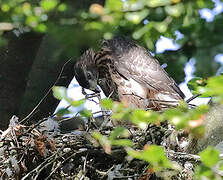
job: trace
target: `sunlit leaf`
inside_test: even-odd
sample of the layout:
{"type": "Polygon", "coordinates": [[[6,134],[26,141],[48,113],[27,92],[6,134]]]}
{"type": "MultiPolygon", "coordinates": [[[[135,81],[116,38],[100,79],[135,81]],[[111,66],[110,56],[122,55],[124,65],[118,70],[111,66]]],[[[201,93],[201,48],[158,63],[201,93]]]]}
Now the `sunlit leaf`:
{"type": "Polygon", "coordinates": [[[1,10],[4,12],[6,12],[10,10],[10,6],[7,4],[2,4],[1,6],[1,10]]]}
{"type": "Polygon", "coordinates": [[[56,113],[57,116],[63,116],[69,114],[71,114],[71,110],[70,112],[67,108],[63,108],[59,109],[56,113]]]}
{"type": "Polygon", "coordinates": [[[66,88],[61,86],[54,86],[52,90],[53,90],[53,93],[54,97],[60,100],[62,100],[62,99],[67,97],[66,88]]]}
{"type": "Polygon", "coordinates": [[[203,165],[199,165],[201,166],[197,166],[195,170],[195,175],[196,179],[203,179],[205,177],[209,179],[213,179],[214,177],[214,175],[211,169],[211,168],[208,167],[203,165]]]}
{"type": "Polygon", "coordinates": [[[101,22],[95,22],[93,21],[85,25],[85,29],[87,30],[91,29],[96,30],[101,30],[105,27],[104,26],[101,22]]]}
{"type": "Polygon", "coordinates": [[[162,33],[166,32],[167,28],[168,28],[168,24],[164,21],[162,22],[158,22],[154,23],[154,27],[158,32],[162,33]]]}
{"type": "Polygon", "coordinates": [[[66,98],[66,99],[70,104],[71,106],[76,107],[83,105],[85,101],[84,99],[78,100],[77,101],[70,99],[66,98]]]}
{"type": "Polygon", "coordinates": [[[171,0],[151,0],[147,1],[147,6],[150,7],[156,7],[163,6],[171,4],[171,0]]]}
{"type": "Polygon", "coordinates": [[[58,10],[63,12],[64,11],[67,9],[67,5],[63,3],[58,6],[58,10]]]}
{"type": "MultiPolygon", "coordinates": [[[[132,35],[134,39],[138,39],[142,37],[145,33],[148,33],[149,29],[150,29],[154,26],[152,25],[154,24],[150,23],[148,24],[147,24],[141,27],[134,32],[133,31],[133,35],[132,35]]],[[[151,40],[151,39],[148,38],[148,40],[152,41],[151,40]]],[[[153,45],[154,47],[154,44],[153,45]]]]}
{"type": "Polygon", "coordinates": [[[144,18],[147,18],[145,17],[149,14],[149,10],[146,9],[138,12],[133,12],[127,13],[125,14],[125,18],[129,21],[130,21],[135,24],[137,24],[141,22],[144,18]]]}
{"type": "Polygon", "coordinates": [[[46,11],[50,11],[54,9],[58,3],[58,0],[41,0],[40,3],[41,7],[46,11]]]}
{"type": "Polygon", "coordinates": [[[130,148],[126,148],[128,155],[129,155],[137,159],[143,160],[149,163],[153,167],[155,171],[159,171],[163,169],[164,168],[171,168],[171,165],[169,161],[165,155],[164,152],[163,148],[159,146],[153,145],[148,145],[144,150],[140,151],[136,151],[130,148]]]}
{"type": "Polygon", "coordinates": [[[123,1],[121,0],[106,0],[106,4],[105,5],[106,9],[110,10],[111,11],[121,11],[123,6],[123,1]]]}
{"type": "Polygon", "coordinates": [[[43,33],[44,32],[46,32],[47,28],[45,24],[41,23],[39,24],[38,24],[36,28],[35,29],[35,30],[43,33]]]}
{"type": "Polygon", "coordinates": [[[201,93],[203,97],[216,96],[223,96],[223,75],[218,76],[212,77],[207,80],[207,85],[203,87],[199,87],[198,91],[200,92],[198,93],[201,93]]]}
{"type": "Polygon", "coordinates": [[[92,117],[92,114],[90,110],[85,109],[81,111],[80,110],[80,114],[85,117],[88,118],[92,117]]]}
{"type": "Polygon", "coordinates": [[[36,16],[28,16],[26,20],[26,24],[32,27],[36,27],[38,24],[38,17],[36,16]]]}
{"type": "Polygon", "coordinates": [[[124,137],[128,137],[129,135],[129,131],[126,129],[122,127],[116,127],[111,133],[109,137],[110,140],[115,140],[113,139],[124,137]]]}
{"type": "Polygon", "coordinates": [[[185,9],[184,11],[184,7],[183,3],[179,3],[175,5],[167,6],[166,5],[165,10],[167,13],[168,14],[171,16],[175,17],[179,17],[180,15],[184,13],[185,9]]]}
{"type": "Polygon", "coordinates": [[[138,124],[141,122],[144,122],[148,124],[149,123],[156,123],[160,121],[159,116],[156,112],[143,110],[141,109],[137,109],[133,111],[132,114],[131,119],[133,123],[138,124]]]}
{"type": "Polygon", "coordinates": [[[201,161],[207,166],[209,167],[213,167],[219,160],[219,151],[211,147],[209,147],[207,148],[200,153],[199,153],[201,157],[201,161]]]}
{"type": "Polygon", "coordinates": [[[133,146],[133,142],[131,140],[127,139],[120,139],[116,140],[111,140],[111,144],[115,146],[133,146]]]}
{"type": "Polygon", "coordinates": [[[93,138],[94,138],[99,141],[99,142],[104,149],[106,153],[110,154],[111,152],[111,144],[107,137],[102,135],[102,134],[96,131],[95,130],[92,134],[93,138]]]}
{"type": "Polygon", "coordinates": [[[197,77],[192,79],[187,83],[189,84],[187,84],[193,94],[195,95],[200,93],[198,88],[201,86],[205,86],[207,83],[208,82],[204,79],[199,77],[197,77]]]}
{"type": "Polygon", "coordinates": [[[111,99],[105,98],[101,100],[101,104],[102,108],[108,109],[108,110],[112,109],[113,105],[113,101],[111,99]]]}

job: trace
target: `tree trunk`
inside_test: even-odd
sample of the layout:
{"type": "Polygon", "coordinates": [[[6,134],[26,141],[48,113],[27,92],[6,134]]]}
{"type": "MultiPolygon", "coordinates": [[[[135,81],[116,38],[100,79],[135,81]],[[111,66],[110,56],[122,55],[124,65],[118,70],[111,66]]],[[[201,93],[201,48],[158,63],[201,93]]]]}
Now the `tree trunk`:
{"type": "Polygon", "coordinates": [[[18,36],[11,32],[6,34],[5,38],[8,40],[8,45],[5,47],[0,49],[0,108],[0,115],[1,119],[0,124],[0,128],[6,128],[10,119],[13,114],[18,114],[19,108],[21,104],[21,100],[24,94],[24,91],[26,87],[27,80],[27,76],[29,73],[36,55],[38,49],[41,43],[42,35],[35,33],[23,33],[18,36]]]}

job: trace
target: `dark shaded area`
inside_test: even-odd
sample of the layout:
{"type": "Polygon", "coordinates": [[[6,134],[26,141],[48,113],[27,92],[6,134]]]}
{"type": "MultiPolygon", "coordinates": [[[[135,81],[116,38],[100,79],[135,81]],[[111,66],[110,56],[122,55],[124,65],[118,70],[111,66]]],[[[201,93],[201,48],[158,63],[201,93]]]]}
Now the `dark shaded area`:
{"type": "MultiPolygon", "coordinates": [[[[86,35],[83,42],[77,33],[81,27],[80,25],[67,28],[64,26],[57,27],[49,24],[49,35],[32,32],[21,32],[16,35],[12,32],[7,33],[4,37],[8,40],[7,46],[0,49],[0,109],[0,114],[1,120],[0,125],[0,129],[6,128],[12,115],[16,115],[19,116],[20,120],[28,115],[46,94],[54,84],[58,86],[68,86],[73,77],[73,66],[74,60],[80,53],[81,49],[89,46],[86,35]],[[55,83],[59,75],[64,64],[72,58],[65,66],[61,75],[56,84],[55,83]]],[[[51,91],[29,119],[30,122],[37,121],[44,117],[46,117],[53,113],[59,102],[53,96],[51,91]]],[[[96,2],[103,4],[104,1],[92,1],[87,0],[79,2],[75,1],[70,3],[69,7],[72,15],[78,16],[79,11],[75,10],[87,10],[92,3],[96,2]]],[[[53,21],[58,21],[57,17],[57,13],[53,13],[48,17],[53,21]]],[[[63,17],[69,17],[69,13],[64,13],[63,17]]]]}
{"type": "Polygon", "coordinates": [[[13,114],[18,114],[19,110],[26,86],[28,80],[27,77],[29,73],[36,56],[39,47],[42,39],[42,34],[33,33],[23,33],[17,37],[14,33],[7,33],[5,36],[8,41],[8,45],[5,47],[0,49],[0,105],[1,103],[0,110],[0,115],[1,119],[0,124],[0,128],[6,128],[10,119],[13,114]]]}

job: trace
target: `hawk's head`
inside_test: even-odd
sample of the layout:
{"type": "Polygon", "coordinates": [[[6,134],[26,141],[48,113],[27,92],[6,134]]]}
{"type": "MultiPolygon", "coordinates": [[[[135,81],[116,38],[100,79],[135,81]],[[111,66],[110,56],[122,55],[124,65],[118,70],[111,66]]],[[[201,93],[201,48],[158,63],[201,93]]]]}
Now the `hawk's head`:
{"type": "Polygon", "coordinates": [[[91,48],[84,53],[76,63],[74,67],[74,70],[75,76],[79,84],[84,88],[89,89],[97,93],[100,92],[100,91],[97,85],[99,76],[99,73],[95,64],[94,57],[95,54],[93,50],[91,48]]]}

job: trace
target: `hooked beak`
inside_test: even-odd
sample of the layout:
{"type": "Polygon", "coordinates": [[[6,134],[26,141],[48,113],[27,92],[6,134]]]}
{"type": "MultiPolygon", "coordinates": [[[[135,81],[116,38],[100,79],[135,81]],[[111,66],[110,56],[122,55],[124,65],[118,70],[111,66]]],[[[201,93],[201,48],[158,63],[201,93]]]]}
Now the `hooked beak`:
{"type": "Polygon", "coordinates": [[[90,90],[94,91],[95,93],[99,93],[102,91],[98,88],[97,83],[97,81],[89,81],[90,86],[90,90]]]}

